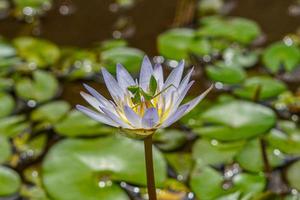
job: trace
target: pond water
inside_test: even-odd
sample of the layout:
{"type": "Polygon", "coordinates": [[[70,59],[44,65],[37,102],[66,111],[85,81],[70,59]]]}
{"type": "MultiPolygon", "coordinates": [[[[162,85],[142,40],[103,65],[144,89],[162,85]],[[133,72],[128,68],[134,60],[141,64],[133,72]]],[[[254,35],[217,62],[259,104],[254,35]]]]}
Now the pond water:
{"type": "MultiPolygon", "coordinates": [[[[248,42],[229,39],[217,41],[220,46],[225,45],[218,53],[210,52],[210,58],[193,54],[186,58],[189,66],[193,64],[196,68],[193,77],[197,82],[190,93],[191,97],[198,94],[214,82],[216,89],[203,104],[203,111],[200,107],[186,117],[173,129],[159,133],[154,142],[159,150],[155,158],[157,162],[158,183],[168,176],[174,178],[160,187],[164,188],[159,200],[184,200],[188,199],[231,200],[251,199],[256,200],[299,200],[300,178],[298,173],[300,169],[300,130],[299,126],[300,100],[299,96],[300,82],[300,33],[300,13],[295,0],[227,0],[223,9],[227,16],[247,18],[257,23],[263,31],[248,42]],[[225,53],[227,48],[236,50],[242,64],[246,63],[241,70],[230,72],[209,71],[206,69],[224,64],[221,60],[226,58],[225,53]],[[293,39],[292,44],[277,48],[283,51],[271,55],[269,60],[264,49],[281,40],[287,35],[293,33],[299,36],[288,37],[285,43],[293,39]],[[266,69],[262,66],[270,63],[271,67],[266,69]],[[211,181],[206,188],[205,178],[211,181]],[[168,172],[164,171],[164,165],[168,165],[168,172]],[[260,79],[260,74],[269,77],[260,79]],[[285,92],[289,93],[284,96],[279,95],[285,92]],[[282,59],[277,62],[276,56],[282,59]],[[249,158],[257,160],[249,162],[249,158]]],[[[55,200],[69,200],[73,198],[71,190],[82,198],[89,195],[89,200],[95,200],[97,196],[103,195],[110,200],[127,200],[129,195],[132,200],[140,200],[145,192],[142,172],[132,166],[142,166],[142,155],[132,156],[135,152],[141,150],[140,144],[125,140],[115,139],[121,146],[115,145],[110,136],[102,138],[98,135],[107,135],[113,131],[70,111],[77,103],[85,104],[78,91],[84,90],[82,83],[89,83],[105,96],[109,96],[97,73],[91,76],[65,77],[57,65],[76,65],[75,61],[64,62],[57,59],[58,64],[49,62],[48,66],[38,68],[56,75],[62,88],[56,89],[52,79],[44,74],[46,89],[53,92],[53,96],[42,98],[49,94],[26,96],[26,89],[32,89],[21,77],[33,77],[29,62],[24,64],[25,68],[16,72],[0,73],[0,77],[16,80],[6,92],[17,102],[10,113],[0,117],[0,149],[1,151],[2,131],[17,132],[14,136],[2,134],[12,151],[10,158],[2,160],[0,151],[0,178],[2,174],[1,168],[11,168],[17,171],[23,183],[21,189],[17,188],[7,196],[0,181],[0,200],[50,200],[49,195],[55,200]],[[2,128],[2,118],[22,114],[26,120],[16,120],[16,130],[2,128]],[[68,104],[56,104],[50,109],[33,113],[51,99],[68,101],[68,104]],[[68,179],[82,183],[81,188],[68,184],[68,179]],[[71,196],[66,195],[56,183],[66,187],[71,196]],[[120,148],[127,149],[131,160],[127,161],[121,158],[128,156],[120,148]],[[115,166],[124,166],[124,170],[119,173],[115,166]],[[43,139],[31,144],[39,135],[43,139]],[[38,155],[38,157],[30,156],[31,150],[38,155]],[[110,188],[105,190],[99,192],[98,188],[110,188]],[[103,152],[98,152],[99,147],[103,147],[103,152]],[[136,180],[131,177],[131,172],[136,176],[136,180]],[[19,125],[26,126],[25,132],[19,125]],[[120,188],[126,189],[125,194],[120,188]],[[84,167],[79,163],[86,163],[84,167]]],[[[102,56],[104,50],[100,43],[106,40],[124,38],[130,46],[140,50],[152,57],[164,53],[159,47],[158,37],[175,27],[176,16],[185,16],[189,14],[186,10],[178,9],[182,2],[193,4],[194,0],[136,0],[134,4],[122,9],[112,0],[54,0],[52,8],[32,23],[27,23],[11,15],[0,19],[0,35],[10,41],[22,36],[31,36],[48,40],[60,47],[73,47],[96,52],[102,56]]],[[[193,14],[193,19],[181,25],[190,29],[182,35],[196,34],[195,41],[205,33],[190,33],[189,31],[198,29],[198,16],[193,14]]],[[[100,59],[83,51],[83,55],[96,63],[100,59]]],[[[8,179],[10,184],[17,185],[17,180],[8,179]]],[[[165,63],[171,65],[175,58],[170,58],[165,63]]],[[[47,61],[39,52],[44,49],[37,49],[37,54],[47,61]]],[[[68,66],[67,73],[72,73],[74,69],[68,66]]],[[[224,22],[227,26],[231,26],[231,22],[224,22]]],[[[220,27],[223,22],[215,21],[220,27]]],[[[84,66],[84,61],[80,61],[80,66],[84,66]]],[[[212,38],[205,36],[211,43],[212,38]]],[[[235,54],[229,51],[228,56],[235,54]]],[[[29,48],[24,50],[33,51],[29,48]]]]}

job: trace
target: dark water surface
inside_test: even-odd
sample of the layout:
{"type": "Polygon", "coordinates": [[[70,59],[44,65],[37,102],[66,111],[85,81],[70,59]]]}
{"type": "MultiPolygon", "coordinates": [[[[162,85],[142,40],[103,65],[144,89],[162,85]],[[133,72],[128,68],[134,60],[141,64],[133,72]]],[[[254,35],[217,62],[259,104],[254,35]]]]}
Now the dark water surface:
{"type": "MultiPolygon", "coordinates": [[[[97,42],[112,38],[113,33],[117,28],[117,24],[125,23],[127,27],[129,34],[128,40],[131,45],[140,49],[153,56],[157,54],[156,47],[156,38],[158,34],[170,28],[175,16],[176,8],[177,3],[183,0],[137,0],[137,2],[132,8],[122,9],[116,12],[112,12],[113,0],[55,0],[53,8],[42,18],[40,28],[33,32],[40,32],[39,36],[50,40],[60,45],[68,45],[84,47],[89,47],[97,42]],[[62,15],[59,11],[62,5],[68,5],[75,11],[69,15],[62,15]]],[[[300,25],[300,16],[291,16],[288,11],[291,4],[295,2],[294,0],[233,0],[234,7],[229,15],[246,17],[254,20],[259,23],[266,35],[268,42],[279,40],[286,34],[290,32],[294,32],[300,25]]],[[[12,18],[0,20],[0,34],[8,38],[13,38],[20,35],[30,35],[32,32],[32,25],[19,22],[12,18]]]]}

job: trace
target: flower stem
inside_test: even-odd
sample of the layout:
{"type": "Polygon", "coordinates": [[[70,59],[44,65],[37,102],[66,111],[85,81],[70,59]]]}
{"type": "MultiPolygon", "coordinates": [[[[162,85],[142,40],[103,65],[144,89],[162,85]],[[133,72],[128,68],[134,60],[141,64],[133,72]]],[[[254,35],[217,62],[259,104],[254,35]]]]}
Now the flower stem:
{"type": "Polygon", "coordinates": [[[155,181],[154,174],[153,163],[152,144],[152,134],[144,139],[145,158],[146,165],[147,179],[147,184],[149,200],[157,200],[156,193],[155,181]]]}

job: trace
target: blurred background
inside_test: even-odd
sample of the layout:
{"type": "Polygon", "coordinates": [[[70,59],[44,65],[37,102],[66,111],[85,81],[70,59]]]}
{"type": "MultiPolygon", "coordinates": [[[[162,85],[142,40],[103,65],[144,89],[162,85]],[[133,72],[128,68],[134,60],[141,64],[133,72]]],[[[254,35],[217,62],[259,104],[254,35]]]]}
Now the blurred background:
{"type": "Polygon", "coordinates": [[[142,141],[124,138],[114,129],[93,121],[74,109],[75,104],[85,104],[78,92],[84,90],[82,83],[88,83],[110,99],[99,70],[104,66],[114,75],[116,63],[122,63],[133,76],[137,76],[143,56],[147,53],[153,63],[161,63],[166,74],[184,58],[186,62],[186,70],[195,66],[193,77],[196,82],[189,94],[189,98],[199,94],[214,83],[215,89],[197,108],[172,127],[165,130],[159,130],[154,139],[155,143],[154,159],[158,196],[159,200],[300,200],[300,30],[300,0],[87,0],[0,0],[0,200],[147,200],[145,187],[146,181],[142,141]]]}

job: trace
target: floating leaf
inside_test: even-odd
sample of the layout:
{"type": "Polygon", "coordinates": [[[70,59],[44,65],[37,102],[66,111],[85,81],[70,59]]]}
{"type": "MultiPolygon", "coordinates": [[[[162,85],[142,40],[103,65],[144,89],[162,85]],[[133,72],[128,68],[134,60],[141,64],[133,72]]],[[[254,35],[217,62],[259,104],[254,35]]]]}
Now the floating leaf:
{"type": "Polygon", "coordinates": [[[208,17],[201,20],[202,24],[197,32],[197,35],[202,37],[217,38],[222,38],[236,42],[238,42],[244,44],[248,44],[254,41],[261,33],[260,27],[257,24],[257,23],[248,19],[235,17],[236,18],[221,19],[223,18],[217,17],[208,17]]]}
{"type": "Polygon", "coordinates": [[[49,100],[55,96],[57,94],[58,90],[58,82],[55,77],[51,74],[47,72],[43,71],[34,71],[33,74],[33,80],[32,80],[28,78],[24,78],[18,81],[17,82],[15,88],[16,86],[16,91],[18,96],[26,100],[34,100],[38,102],[43,102],[49,100]]]}
{"type": "Polygon", "coordinates": [[[62,117],[64,117],[70,109],[70,105],[67,102],[63,101],[53,101],[49,103],[41,106],[34,110],[31,114],[31,118],[33,121],[46,122],[52,124],[62,119],[62,117]]]}
{"type": "Polygon", "coordinates": [[[175,171],[177,175],[177,179],[181,181],[185,181],[188,179],[191,169],[192,171],[193,162],[191,154],[187,153],[184,153],[180,152],[181,153],[169,153],[165,154],[166,160],[167,158],[168,163],[175,171]]]}
{"type": "Polygon", "coordinates": [[[255,76],[257,77],[253,77],[246,79],[241,88],[238,88],[233,92],[240,97],[242,97],[248,99],[254,99],[257,94],[259,98],[260,99],[264,100],[266,99],[277,96],[286,90],[286,87],[284,83],[279,80],[270,77],[264,76],[255,76]],[[259,92],[259,94],[256,93],[259,92]]]}
{"type": "Polygon", "coordinates": [[[270,133],[267,138],[269,144],[274,148],[276,148],[285,153],[291,154],[295,154],[300,155],[300,130],[294,122],[290,121],[281,121],[277,124],[280,129],[281,130],[276,129],[272,129],[270,133]]]}
{"type": "Polygon", "coordinates": [[[175,130],[162,130],[156,133],[153,138],[155,142],[160,149],[170,151],[170,150],[174,150],[179,148],[185,143],[187,139],[186,135],[187,134],[182,131],[178,130],[173,129],[175,130]]]}
{"type": "MultiPolygon", "coordinates": [[[[57,199],[71,200],[76,199],[94,200],[99,199],[113,200],[118,199],[123,200],[125,195],[115,197],[120,193],[119,188],[113,185],[113,189],[116,190],[116,194],[107,187],[101,188],[98,182],[111,180],[116,181],[125,181],[131,183],[146,186],[146,178],[143,142],[121,137],[105,137],[107,138],[89,139],[67,139],[55,145],[47,155],[43,164],[43,182],[48,193],[52,198],[57,199]]],[[[156,176],[156,183],[159,188],[166,179],[166,164],[161,153],[154,147],[154,165],[156,176]]]]}
{"type": "Polygon", "coordinates": [[[215,81],[224,82],[222,83],[232,84],[239,83],[245,79],[246,78],[246,74],[244,70],[241,67],[232,65],[228,65],[222,62],[217,62],[219,63],[215,63],[215,65],[207,66],[206,68],[206,72],[209,78],[215,81]]]}
{"type": "MultiPolygon", "coordinates": [[[[190,182],[192,189],[196,195],[199,199],[212,200],[218,199],[219,200],[229,200],[226,198],[224,198],[224,195],[229,195],[226,197],[231,197],[233,193],[237,192],[240,195],[233,195],[233,196],[237,196],[251,194],[255,194],[259,193],[263,191],[266,185],[266,181],[265,176],[261,175],[242,173],[236,175],[232,177],[232,186],[227,189],[223,189],[224,178],[218,171],[212,168],[207,166],[208,167],[197,167],[192,173],[190,182]]],[[[235,200],[240,200],[239,199],[233,199],[235,200]]]]}
{"type": "MultiPolygon", "coordinates": [[[[18,55],[22,58],[28,63],[29,67],[29,69],[34,69],[35,67],[44,68],[49,66],[53,64],[59,59],[60,55],[60,51],[58,47],[54,44],[46,40],[39,39],[30,37],[19,37],[14,40],[13,43],[15,46],[17,50],[18,55]]],[[[24,1],[22,0],[18,0],[18,2],[24,1]]],[[[44,3],[44,0],[40,0],[38,1],[43,1],[44,3]]]]}
{"type": "MultiPolygon", "coordinates": [[[[249,141],[245,146],[239,153],[236,158],[237,162],[240,164],[243,169],[253,172],[259,172],[264,171],[264,165],[261,147],[260,142],[257,138],[253,140],[249,141]]],[[[284,163],[284,158],[283,154],[279,151],[272,148],[267,148],[268,161],[272,167],[275,167],[280,165],[284,163]]]]}
{"type": "Polygon", "coordinates": [[[196,128],[194,131],[202,135],[210,138],[219,140],[223,141],[227,141],[245,139],[257,136],[265,133],[271,128],[275,125],[276,119],[276,115],[271,109],[261,105],[250,102],[237,100],[231,100],[231,101],[218,104],[214,106],[206,111],[201,115],[201,118],[204,122],[212,124],[201,128],[196,128]]]}
{"type": "Polygon", "coordinates": [[[25,130],[29,128],[29,123],[25,121],[25,116],[21,115],[17,116],[14,116],[3,118],[0,119],[0,135],[3,135],[7,137],[13,137],[20,133],[24,132],[25,130]]]}
{"type": "Polygon", "coordinates": [[[98,135],[109,134],[113,133],[114,129],[106,126],[106,125],[100,123],[88,117],[79,111],[73,110],[65,118],[55,125],[55,129],[58,133],[62,135],[71,137],[80,136],[85,136],[98,135]]]}
{"type": "Polygon", "coordinates": [[[172,29],[158,36],[158,49],[159,53],[169,59],[179,60],[182,59],[187,59],[188,57],[188,51],[193,41],[194,36],[194,32],[192,29],[180,28],[181,29],[177,28],[176,29],[172,29]]]}
{"type": "Polygon", "coordinates": [[[12,151],[10,145],[10,144],[7,138],[1,135],[0,136],[0,164],[8,160],[8,159],[11,155],[12,151]]]}
{"type": "Polygon", "coordinates": [[[234,142],[226,143],[222,143],[216,140],[200,139],[198,140],[197,140],[193,147],[192,153],[194,160],[200,160],[202,164],[203,163],[211,165],[215,165],[228,164],[232,162],[234,158],[234,157],[243,147],[245,142],[243,141],[234,142]]]}
{"type": "Polygon", "coordinates": [[[0,197],[9,196],[14,194],[19,190],[21,183],[21,181],[19,175],[14,171],[13,170],[6,167],[0,166],[0,197]]]}
{"type": "Polygon", "coordinates": [[[129,72],[134,73],[138,72],[140,68],[140,65],[144,56],[144,52],[141,51],[141,50],[129,47],[118,47],[116,48],[112,48],[101,52],[101,61],[104,66],[107,67],[110,72],[115,73],[116,64],[121,63],[126,67],[129,72]]]}
{"type": "Polygon", "coordinates": [[[288,181],[292,188],[294,188],[298,190],[300,190],[300,172],[299,174],[300,168],[300,161],[298,161],[294,163],[288,168],[286,176],[288,181]]]}
{"type": "Polygon", "coordinates": [[[75,49],[71,48],[73,49],[64,49],[59,63],[57,64],[55,69],[59,75],[67,76],[68,78],[74,80],[72,79],[84,78],[92,75],[100,70],[100,64],[98,64],[97,60],[97,56],[94,52],[82,49],[75,49]]]}
{"type": "Polygon", "coordinates": [[[16,51],[14,47],[8,43],[4,42],[0,39],[0,61],[1,59],[1,58],[5,58],[14,56],[16,55],[16,51]]]}
{"type": "Polygon", "coordinates": [[[101,43],[101,50],[106,50],[115,48],[120,47],[126,47],[127,45],[127,41],[122,39],[115,39],[113,40],[107,40],[101,43]]]}
{"type": "Polygon", "coordinates": [[[11,114],[15,107],[15,102],[13,98],[8,94],[4,93],[0,93],[0,118],[3,117],[7,116],[7,115],[11,114]]]}
{"type": "Polygon", "coordinates": [[[289,72],[293,71],[296,67],[300,65],[300,50],[297,46],[293,45],[289,46],[281,42],[278,42],[271,45],[267,48],[264,51],[262,60],[264,64],[270,71],[274,73],[279,71],[280,70],[285,70],[289,72]]]}
{"type": "Polygon", "coordinates": [[[226,195],[226,191],[222,189],[223,182],[223,178],[221,174],[216,170],[210,167],[197,167],[192,171],[190,182],[191,188],[198,198],[201,199],[209,200],[213,200],[222,195],[226,195]]]}
{"type": "Polygon", "coordinates": [[[244,68],[248,68],[253,66],[257,63],[258,59],[258,53],[254,51],[247,51],[247,50],[235,47],[236,48],[231,47],[226,49],[223,54],[223,58],[225,62],[228,65],[234,65],[239,66],[244,68]]]}

